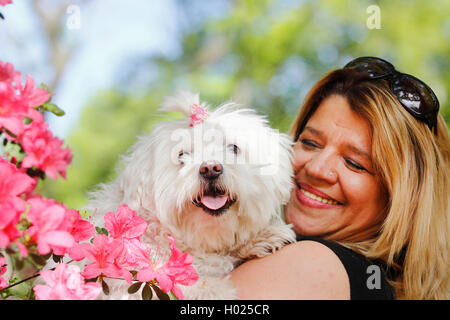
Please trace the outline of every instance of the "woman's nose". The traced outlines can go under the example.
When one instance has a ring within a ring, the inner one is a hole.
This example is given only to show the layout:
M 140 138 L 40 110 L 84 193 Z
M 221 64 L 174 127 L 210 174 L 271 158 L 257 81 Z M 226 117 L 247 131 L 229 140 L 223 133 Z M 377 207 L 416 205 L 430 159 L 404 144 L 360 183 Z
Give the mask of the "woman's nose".
M 332 152 L 325 150 L 321 151 L 323 152 L 318 152 L 312 155 L 310 159 L 306 162 L 305 167 L 306 174 L 311 178 L 325 181 L 328 183 L 333 184 L 337 182 L 337 178 L 338 176 L 336 156 Z

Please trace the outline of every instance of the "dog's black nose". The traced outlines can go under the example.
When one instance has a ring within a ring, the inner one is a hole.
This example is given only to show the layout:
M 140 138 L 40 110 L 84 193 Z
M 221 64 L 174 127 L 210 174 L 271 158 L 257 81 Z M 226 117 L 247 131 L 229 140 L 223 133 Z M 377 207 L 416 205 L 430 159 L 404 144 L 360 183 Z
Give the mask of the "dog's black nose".
M 223 172 L 223 167 L 220 163 L 216 161 L 210 160 L 211 161 L 206 161 L 201 164 L 199 171 L 200 175 L 206 179 L 212 180 L 218 178 Z

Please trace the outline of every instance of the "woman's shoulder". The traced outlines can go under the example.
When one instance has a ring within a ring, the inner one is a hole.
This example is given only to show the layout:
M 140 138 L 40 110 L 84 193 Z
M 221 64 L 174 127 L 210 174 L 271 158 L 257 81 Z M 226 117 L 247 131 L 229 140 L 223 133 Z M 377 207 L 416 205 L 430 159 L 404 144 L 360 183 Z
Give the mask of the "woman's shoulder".
M 231 279 L 236 287 L 239 299 L 350 299 L 349 279 L 345 267 L 336 254 L 328 247 L 316 241 L 300 241 L 289 245 L 274 253 L 263 258 L 248 261 L 234 270 Z
M 394 299 L 393 289 L 387 280 L 381 262 L 369 260 L 363 255 L 343 246 L 336 242 L 322 239 L 315 237 L 298 236 L 297 239 L 298 243 L 309 243 L 313 242 L 328 248 L 336 255 L 344 267 L 347 274 L 350 286 L 350 293 L 351 299 Z

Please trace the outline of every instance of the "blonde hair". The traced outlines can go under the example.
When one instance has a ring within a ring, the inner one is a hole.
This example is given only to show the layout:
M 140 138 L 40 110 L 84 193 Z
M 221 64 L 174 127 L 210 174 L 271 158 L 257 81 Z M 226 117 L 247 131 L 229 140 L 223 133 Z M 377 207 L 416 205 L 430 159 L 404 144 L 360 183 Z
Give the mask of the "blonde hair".
M 296 141 L 309 119 L 323 100 L 329 96 L 336 94 L 345 97 L 352 109 L 368 121 L 372 129 L 372 153 L 373 165 L 388 195 L 388 202 L 384 220 L 380 224 L 378 232 L 372 237 L 362 242 L 353 242 L 349 239 L 337 242 L 365 255 L 368 259 L 381 259 L 385 263 L 398 299 L 446 299 L 450 298 L 449 261 L 449 250 L 450 210 L 449 201 L 450 179 L 449 175 L 450 163 L 450 139 L 448 129 L 442 116 L 438 114 L 437 135 L 433 134 L 426 124 L 411 116 L 392 93 L 386 80 L 373 80 L 362 74 L 350 69 L 338 69 L 324 76 L 310 91 L 300 112 L 291 129 L 291 134 Z

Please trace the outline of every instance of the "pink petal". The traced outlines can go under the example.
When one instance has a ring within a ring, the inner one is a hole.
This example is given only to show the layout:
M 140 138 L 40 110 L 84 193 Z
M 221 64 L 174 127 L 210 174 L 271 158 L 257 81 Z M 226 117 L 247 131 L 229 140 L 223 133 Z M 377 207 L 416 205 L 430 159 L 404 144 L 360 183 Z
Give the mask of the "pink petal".
M 137 275 L 137 279 L 141 282 L 147 282 L 152 280 L 156 278 L 156 273 L 151 266 L 140 270 Z
M 101 274 L 102 273 L 102 269 L 99 268 L 98 264 L 94 263 L 93 263 L 86 266 L 82 274 L 83 277 L 87 279 L 90 279 L 95 278 Z
M 74 237 L 67 232 L 65 231 L 49 231 L 44 235 L 45 239 L 46 242 L 51 246 L 67 248 L 70 248 L 75 245 Z
M 83 298 L 86 300 L 93 300 L 97 298 L 98 296 L 102 291 L 101 285 L 98 283 L 88 282 L 90 283 L 86 283 L 84 286 Z
M 115 217 L 114 213 L 112 212 L 107 212 L 104 217 L 104 221 L 105 227 L 107 230 L 110 236 L 114 237 L 114 236 L 116 232 L 114 223 Z
M 36 300 L 53 300 L 53 297 L 51 296 L 52 292 L 52 288 L 49 287 L 44 285 L 36 285 L 33 289 L 35 293 L 36 297 Z
M 174 284 L 171 291 L 172 291 L 173 294 L 180 300 L 184 300 L 184 295 L 182 291 L 178 285 Z
M 62 206 L 58 205 L 52 205 L 42 212 L 40 221 L 42 224 L 40 231 L 40 232 L 57 229 L 63 220 L 65 216 L 65 211 L 66 211 Z
M 1 230 L 0 231 L 0 248 L 7 247 L 9 245 L 10 241 L 9 237 Z
M 137 216 L 132 219 L 132 220 L 127 231 L 125 232 L 125 236 L 130 239 L 138 237 L 145 233 L 146 229 L 147 229 L 147 225 L 146 220 L 141 217 L 137 217 Z
M 8 184 L 10 188 L 9 191 L 10 194 L 19 195 L 23 193 L 28 190 L 34 185 L 35 181 L 27 175 L 26 174 L 16 173 L 9 179 Z
M 21 257 L 23 258 L 28 256 L 28 248 L 27 250 L 26 246 L 19 242 L 15 242 L 15 243 L 17 246 L 19 250 Z
M 169 276 L 164 273 L 160 272 L 158 272 L 156 276 L 156 278 L 159 284 L 159 286 L 164 292 L 168 292 L 172 289 L 173 285 L 173 282 Z

